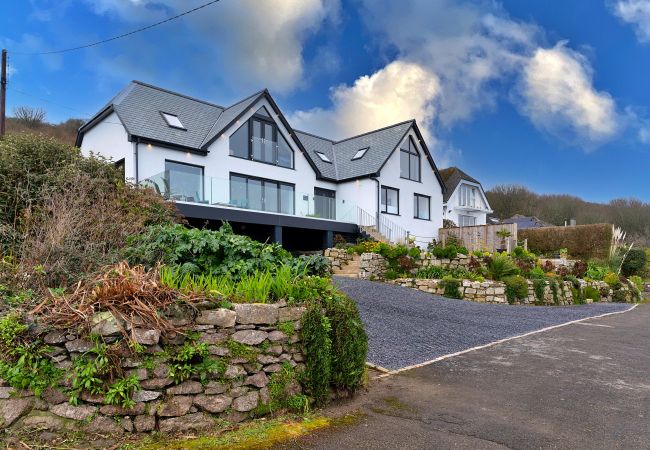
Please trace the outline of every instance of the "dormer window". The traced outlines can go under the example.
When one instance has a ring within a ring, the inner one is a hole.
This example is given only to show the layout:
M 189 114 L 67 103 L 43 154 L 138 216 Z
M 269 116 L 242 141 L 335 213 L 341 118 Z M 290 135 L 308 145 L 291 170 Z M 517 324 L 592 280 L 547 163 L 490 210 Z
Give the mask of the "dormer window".
M 332 163 L 332 162 L 328 156 L 321 152 L 315 151 L 316 155 L 324 162 L 328 163 Z
M 355 154 L 351 159 L 351 160 L 355 160 L 360 159 L 364 156 L 369 149 L 369 147 L 368 147 L 366 148 L 365 148 L 358 150 Z
M 179 129 L 186 130 L 186 128 L 185 128 L 180 120 L 177 115 L 169 114 L 171 113 L 161 112 L 161 114 L 169 126 L 173 128 L 177 128 Z

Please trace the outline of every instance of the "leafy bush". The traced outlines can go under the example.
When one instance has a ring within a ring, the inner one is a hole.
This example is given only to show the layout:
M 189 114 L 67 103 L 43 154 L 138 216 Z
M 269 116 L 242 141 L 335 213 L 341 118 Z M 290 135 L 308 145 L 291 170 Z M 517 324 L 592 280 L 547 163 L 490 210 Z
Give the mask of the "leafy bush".
M 613 231 L 611 224 L 595 224 L 591 225 L 581 225 L 570 227 L 550 227 L 523 229 L 518 231 L 518 239 L 528 239 L 528 248 L 539 254 L 546 254 L 554 252 L 561 248 L 566 248 L 571 255 L 578 258 L 606 258 L 609 254 Z
M 643 283 L 643 279 L 640 276 L 634 275 L 628 278 L 628 279 L 639 291 L 643 291 L 644 287 Z
M 529 279 L 544 279 L 545 277 L 545 272 L 539 267 L 535 267 L 529 271 L 527 275 Z
M 153 267 L 159 262 L 179 266 L 181 272 L 197 274 L 230 275 L 234 281 L 255 273 L 267 271 L 274 272 L 279 267 L 292 261 L 291 255 L 278 244 L 264 244 L 245 236 L 235 234 L 229 224 L 224 223 L 218 231 L 202 229 L 189 229 L 181 225 L 155 226 L 149 227 L 145 232 L 130 239 L 124 253 L 127 259 L 132 263 Z
M 423 268 L 419 269 L 416 275 L 417 278 L 430 279 L 440 279 L 446 274 L 446 270 L 440 266 L 428 266 Z
M 628 277 L 632 275 L 639 275 L 643 274 L 647 263 L 648 262 L 646 252 L 642 249 L 630 249 L 624 257 L 621 267 L 621 271 L 624 276 Z
M 464 247 L 459 247 L 452 243 L 450 243 L 443 247 L 439 246 L 435 246 L 430 249 L 431 254 L 437 258 L 442 259 L 452 259 L 456 258 L 459 253 L 466 255 L 470 252 Z
M 400 270 L 403 272 L 407 272 L 407 273 L 416 268 L 416 264 L 414 260 L 410 256 L 406 255 L 405 255 L 398 257 L 398 262 Z
M 331 269 L 330 260 L 326 257 L 322 255 L 301 255 L 294 259 L 294 268 L 296 272 L 306 275 L 325 277 L 329 277 Z
M 415 246 L 413 247 L 411 247 L 408 251 L 408 256 L 415 259 L 419 259 L 421 255 L 421 251 L 419 247 Z
M 506 286 L 505 289 L 506 297 L 509 303 L 512 304 L 519 300 L 523 300 L 527 298 L 528 294 L 528 283 L 524 277 L 517 275 L 502 278 Z
M 586 276 L 594 280 L 602 280 L 609 272 L 609 268 L 605 266 L 597 264 L 593 261 L 588 262 L 588 267 L 586 272 Z
M 608 284 L 611 288 L 615 290 L 620 288 L 622 285 L 620 278 L 616 273 L 610 272 L 603 277 L 603 281 Z
M 498 281 L 502 280 L 506 277 L 516 275 L 520 272 L 512 259 L 508 255 L 496 253 L 489 261 L 487 265 L 488 275 L 494 280 Z
M 444 291 L 443 295 L 446 297 L 460 299 L 463 297 L 459 289 L 461 285 L 461 280 L 453 278 L 450 276 L 445 276 L 440 282 L 441 286 L 443 287 Z
M 387 269 L 384 274 L 384 278 L 388 280 L 394 280 L 398 278 L 399 278 L 400 274 L 395 270 L 393 269 Z
M 575 262 L 571 272 L 575 276 L 579 278 L 583 278 L 586 274 L 588 270 L 588 265 L 585 261 L 581 260 L 580 260 L 575 261 Z
M 533 288 L 535 296 L 535 305 L 543 305 L 545 302 L 545 298 L 544 298 L 546 282 L 543 278 L 534 278 L 533 281 Z
M 301 332 L 303 351 L 305 359 L 305 373 L 306 387 L 310 395 L 314 398 L 316 403 L 324 403 L 327 399 L 330 385 L 332 364 L 332 353 L 331 324 L 327 316 L 322 312 L 322 308 L 318 305 L 311 305 L 303 316 L 301 326 Z
M 590 299 L 594 302 L 599 302 L 601 298 L 601 296 L 600 291 L 596 288 L 592 286 L 586 286 L 583 290 L 583 297 L 586 299 Z

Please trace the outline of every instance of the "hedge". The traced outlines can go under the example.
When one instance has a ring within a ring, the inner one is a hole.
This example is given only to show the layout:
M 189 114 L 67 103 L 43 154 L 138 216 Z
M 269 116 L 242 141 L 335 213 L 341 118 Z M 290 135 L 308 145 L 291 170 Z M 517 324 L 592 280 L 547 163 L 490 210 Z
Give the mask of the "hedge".
M 613 235 L 613 226 L 609 224 L 592 224 L 590 225 L 581 225 L 570 227 L 551 227 L 535 228 L 518 230 L 518 239 L 528 239 L 528 248 L 535 253 L 550 253 L 566 247 L 571 257 L 586 259 L 595 258 L 608 258 Z

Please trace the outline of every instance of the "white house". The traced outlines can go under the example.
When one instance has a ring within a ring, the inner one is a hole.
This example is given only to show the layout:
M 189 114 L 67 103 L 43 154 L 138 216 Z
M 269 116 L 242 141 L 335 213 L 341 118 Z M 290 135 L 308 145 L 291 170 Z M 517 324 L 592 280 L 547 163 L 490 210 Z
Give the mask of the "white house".
M 85 155 L 93 153 L 109 157 L 124 170 L 125 179 L 152 186 L 165 196 L 175 201 L 180 212 L 194 225 L 230 222 L 236 230 L 261 240 L 270 239 L 281 242 L 288 248 L 306 250 L 331 246 L 334 233 L 338 233 L 352 237 L 364 226 L 379 231 L 388 241 L 397 242 L 413 235 L 421 246 L 435 237 L 442 224 L 444 183 L 415 121 L 411 120 L 339 141 L 293 130 L 267 90 L 260 91 L 227 108 L 139 82 L 134 80 L 79 130 L 77 144 Z
M 484 191 L 479 181 L 475 179 L 456 167 L 450 167 L 439 171 L 442 177 L 446 186 L 443 203 L 443 217 L 454 222 L 458 226 L 463 227 L 463 226 L 486 225 L 487 215 L 493 212 L 492 211 Z

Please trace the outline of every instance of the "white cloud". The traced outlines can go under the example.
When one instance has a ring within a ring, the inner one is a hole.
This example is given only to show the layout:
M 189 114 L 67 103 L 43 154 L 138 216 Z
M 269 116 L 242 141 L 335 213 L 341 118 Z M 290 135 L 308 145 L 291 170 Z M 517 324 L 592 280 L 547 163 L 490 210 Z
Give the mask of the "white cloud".
M 625 22 L 634 26 L 637 37 L 640 42 L 646 43 L 650 43 L 650 0 L 619 0 L 611 4 L 611 6 L 615 15 Z
M 435 114 L 435 102 L 440 92 L 440 86 L 438 78 L 435 74 L 415 63 L 399 60 L 395 60 L 372 75 L 359 77 L 352 86 L 344 85 L 333 88 L 331 92 L 332 107 L 328 109 L 318 108 L 306 111 L 298 111 L 290 116 L 290 121 L 295 128 L 308 130 L 335 139 L 343 138 L 414 118 L 424 125 L 430 124 Z
M 201 58 L 205 63 L 205 70 L 218 70 L 220 74 L 235 84 L 247 89 L 265 87 L 277 92 L 286 92 L 301 86 L 304 79 L 303 47 L 308 37 L 328 22 L 336 20 L 338 12 L 338 0 L 284 0 L 280 2 L 272 0 L 239 0 L 221 2 L 180 19 L 189 25 L 189 29 L 196 31 L 208 50 Z M 96 14 L 116 15 L 123 20 L 142 22 L 151 22 L 187 10 L 189 6 L 185 0 L 162 0 L 155 2 L 144 0 L 102 0 L 91 3 Z
M 539 48 L 524 66 L 520 86 L 520 92 L 522 99 L 521 109 L 538 127 L 558 136 L 572 140 L 575 135 L 583 142 L 596 144 L 612 138 L 619 130 L 619 120 L 614 99 L 606 92 L 598 91 L 593 87 L 591 66 L 582 55 L 566 47 L 565 43 L 561 43 L 550 49 Z

